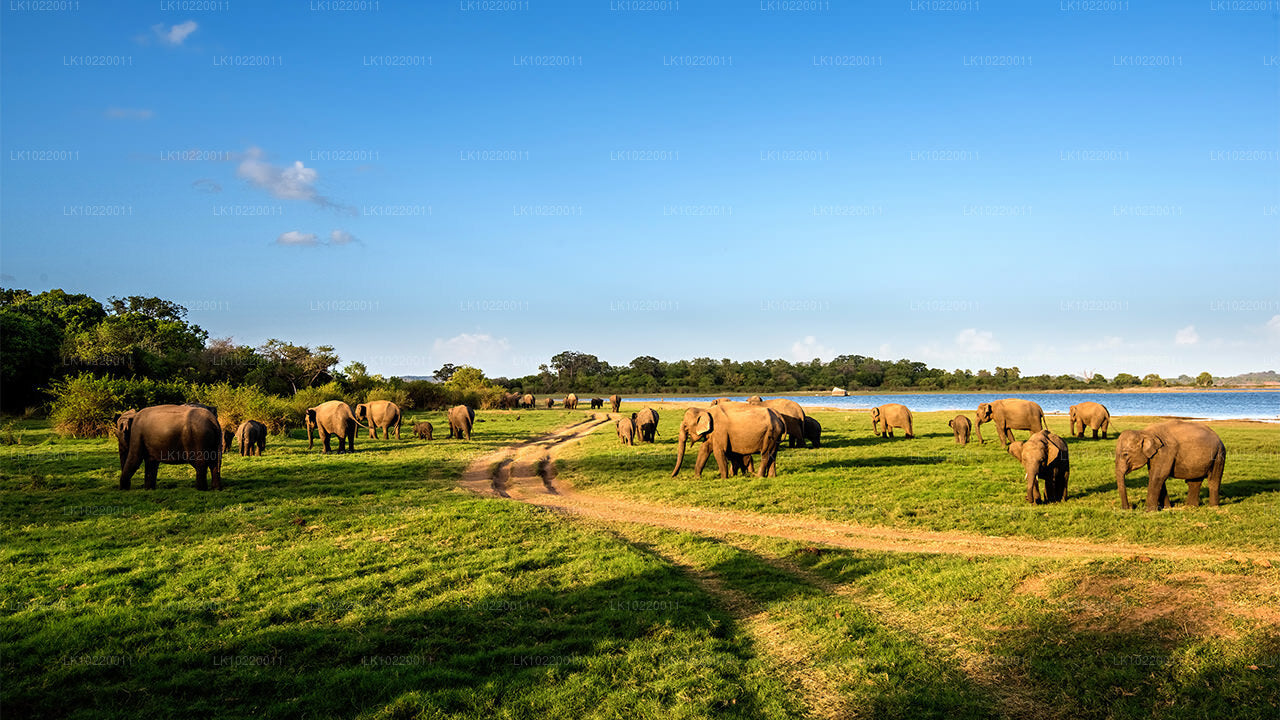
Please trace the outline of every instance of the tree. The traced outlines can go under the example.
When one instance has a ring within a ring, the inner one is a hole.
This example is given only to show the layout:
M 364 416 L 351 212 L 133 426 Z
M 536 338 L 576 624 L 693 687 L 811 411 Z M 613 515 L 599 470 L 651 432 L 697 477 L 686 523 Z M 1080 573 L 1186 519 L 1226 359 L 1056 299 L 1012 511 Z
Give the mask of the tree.
M 1199 374 L 1195 380 L 1195 384 L 1200 387 L 1211 387 L 1214 383 L 1214 377 L 1207 371 Z
M 1139 378 L 1131 374 L 1125 373 L 1118 373 L 1112 381 L 1112 385 L 1123 388 L 1138 385 L 1140 382 Z
M 449 380 L 444 384 L 459 391 L 489 389 L 493 387 L 480 369 L 465 365 L 456 368 L 450 375 Z
M 310 387 L 327 382 L 332 378 L 330 370 L 340 361 L 333 348 L 327 345 L 317 346 L 314 351 L 306 346 L 298 346 L 273 338 L 259 348 L 259 353 L 267 360 L 274 375 L 288 384 L 294 394 L 302 387 Z
M 448 382 L 456 371 L 457 371 L 458 367 L 451 363 L 446 363 L 432 375 L 440 382 Z
M 1143 377 L 1142 381 L 1142 385 L 1149 387 L 1164 387 L 1167 383 L 1158 374 L 1152 373 Z

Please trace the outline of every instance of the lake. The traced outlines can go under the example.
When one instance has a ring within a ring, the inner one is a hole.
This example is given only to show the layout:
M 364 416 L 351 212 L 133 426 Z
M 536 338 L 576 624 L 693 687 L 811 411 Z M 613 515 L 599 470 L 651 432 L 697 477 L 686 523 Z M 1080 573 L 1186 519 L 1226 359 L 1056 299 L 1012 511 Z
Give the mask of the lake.
M 848 409 L 867 409 L 887 403 L 900 403 L 917 412 L 940 411 L 974 412 L 981 402 L 1013 397 L 1035 401 L 1048 413 L 1067 413 L 1071 405 L 1090 400 L 1104 404 L 1113 416 L 1133 415 L 1181 417 L 1211 419 L 1250 419 L 1280 422 L 1280 391 L 1194 391 L 1196 392 L 1070 393 L 1005 392 L 999 393 L 932 393 L 852 395 L 843 397 L 804 395 L 769 395 L 764 397 L 783 397 L 794 400 L 802 406 Z M 707 401 L 721 396 L 677 396 L 669 400 Z M 665 400 L 660 395 L 626 398 L 630 401 Z

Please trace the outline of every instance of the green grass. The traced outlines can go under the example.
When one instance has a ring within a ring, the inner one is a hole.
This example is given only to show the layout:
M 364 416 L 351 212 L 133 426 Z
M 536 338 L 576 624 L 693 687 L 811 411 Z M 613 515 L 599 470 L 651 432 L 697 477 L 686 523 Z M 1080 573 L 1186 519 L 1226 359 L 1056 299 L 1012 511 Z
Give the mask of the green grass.
M 301 432 L 287 440 L 271 437 L 264 458 L 226 457 L 223 492 L 197 492 L 190 467 L 162 466 L 157 491 L 119 491 L 115 440 L 59 440 L 40 421 L 13 424 L 21 444 L 0 446 L 0 643 L 0 711 L 11 717 L 366 717 L 370 718 L 801 717 L 816 703 L 830 702 L 850 716 L 886 718 L 1075 717 L 1117 718 L 1275 717 L 1280 705 L 1280 570 L 1220 559 L 1225 549 L 1276 549 L 1278 428 L 1215 423 L 1230 452 L 1221 510 L 1120 513 L 1110 471 L 1110 441 L 1072 441 L 1072 497 L 1064 506 L 1025 506 L 1016 464 L 995 445 L 954 447 L 941 414 L 917 416 L 919 440 L 874 440 L 864 414 L 819 413 L 828 443 L 822 450 L 785 450 L 775 480 L 693 478 L 688 462 L 680 478 L 670 478 L 677 411 L 664 411 L 659 445 L 622 448 L 606 429 L 567 449 L 559 470 L 581 489 L 654 500 L 893 525 L 1032 537 L 1081 537 L 1191 546 L 1186 561 L 989 558 L 833 550 L 762 538 L 723 539 L 632 525 L 587 522 L 514 502 L 474 497 L 453 487 L 469 460 L 583 416 L 559 411 L 481 412 L 472 442 L 449 441 L 442 414 L 420 414 L 438 430 L 435 442 L 358 440 L 355 455 L 309 453 Z M 1177 503 L 1186 484 L 1170 487 Z
M 865 524 L 1036 538 L 1065 538 L 1195 546 L 1208 551 L 1277 550 L 1280 539 L 1280 426 L 1246 422 L 1216 422 L 1209 425 L 1222 436 L 1229 453 L 1218 510 L 1207 507 L 1207 487 L 1202 490 L 1202 508 L 1185 508 L 1186 482 L 1171 479 L 1166 485 L 1176 506 L 1173 512 L 1143 513 L 1147 474 L 1143 468 L 1128 475 L 1129 498 L 1140 510 L 1120 511 L 1114 476 L 1114 436 L 1119 430 L 1145 427 L 1157 418 L 1116 418 L 1110 440 L 1068 439 L 1071 468 L 1068 502 L 1038 506 L 1025 503 L 1021 464 L 1001 449 L 990 426 L 984 426 L 987 444 L 956 445 L 947 423 L 956 413 L 915 413 L 916 439 L 874 437 L 867 411 L 813 411 L 823 426 L 823 447 L 780 451 L 777 478 L 718 478 L 713 460 L 700 480 L 691 473 L 697 447 L 692 445 L 680 476 L 671 479 L 681 410 L 676 406 L 660 411 L 658 443 L 625 449 L 608 432 L 598 432 L 566 453 L 564 476 L 579 488 L 673 504 L 804 515 Z M 1049 416 L 1051 430 L 1066 436 L 1066 417 Z

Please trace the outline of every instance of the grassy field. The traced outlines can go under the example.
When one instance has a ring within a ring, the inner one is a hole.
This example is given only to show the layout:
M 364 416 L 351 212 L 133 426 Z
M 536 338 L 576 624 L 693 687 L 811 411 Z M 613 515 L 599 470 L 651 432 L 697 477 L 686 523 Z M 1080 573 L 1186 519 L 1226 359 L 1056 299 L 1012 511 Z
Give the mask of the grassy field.
M 671 480 L 677 409 L 664 411 L 658 445 L 623 449 L 607 428 L 564 450 L 558 471 L 583 491 L 667 503 L 1021 537 L 1102 539 L 1187 548 L 1186 560 L 977 557 L 840 550 L 749 536 L 716 537 L 620 523 L 590 522 L 510 501 L 472 496 L 454 487 L 464 467 L 478 456 L 583 417 L 583 412 L 481 412 L 473 442 L 443 440 L 441 414 L 422 414 L 438 428 L 435 442 L 357 440 L 357 454 L 320 456 L 302 438 L 270 439 L 266 457 L 225 459 L 223 492 L 196 492 L 189 467 L 163 466 L 158 490 L 119 492 L 115 440 L 59 440 L 40 422 L 14 423 L 18 445 L 0 446 L 1 669 L 0 711 L 10 717 L 767 717 L 1275 717 L 1280 705 L 1280 569 L 1223 557 L 1234 550 L 1280 553 L 1280 428 L 1247 423 L 1214 423 L 1230 451 L 1220 510 L 1181 508 L 1185 483 L 1171 482 L 1175 511 L 1156 514 L 1118 511 L 1107 441 L 1071 441 L 1071 499 L 1061 506 L 1025 506 L 1016 463 L 995 445 L 955 447 L 941 414 L 917 416 L 917 440 L 873 439 L 866 413 L 816 412 L 826 431 L 824 448 L 784 450 L 775 480 L 694 478 L 690 467 Z M 1131 498 L 1145 480 L 1141 471 L 1130 476 Z

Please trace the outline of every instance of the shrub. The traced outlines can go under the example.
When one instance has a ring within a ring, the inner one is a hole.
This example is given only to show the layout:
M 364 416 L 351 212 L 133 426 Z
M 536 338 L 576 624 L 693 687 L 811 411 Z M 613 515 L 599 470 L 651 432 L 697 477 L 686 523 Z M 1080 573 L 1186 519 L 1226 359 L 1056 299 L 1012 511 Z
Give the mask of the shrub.
M 303 415 L 307 409 L 331 400 L 341 400 L 353 405 L 360 401 L 354 397 L 347 397 L 344 393 L 341 385 L 335 381 L 321 386 L 300 389 L 288 402 L 295 414 L 296 420 L 301 425 Z
M 216 407 L 220 423 L 224 429 L 234 431 L 243 422 L 250 419 L 262 422 L 272 434 L 281 434 L 291 425 L 302 425 L 301 411 L 296 411 L 291 403 L 280 397 L 264 393 L 260 388 L 250 385 L 235 387 L 226 382 L 199 387 L 196 394 L 199 402 Z
M 102 437 L 110 434 L 114 417 L 121 411 L 123 401 L 113 381 L 107 377 L 100 378 L 88 373 L 82 373 L 76 376 L 62 378 L 54 381 L 48 391 L 54 396 L 50 418 L 53 423 L 54 431 L 60 435 L 74 437 Z
M 410 392 L 406 389 L 396 389 L 388 387 L 370 389 L 366 397 L 365 402 L 370 402 L 380 400 L 391 401 L 403 409 L 408 408 L 410 400 Z

